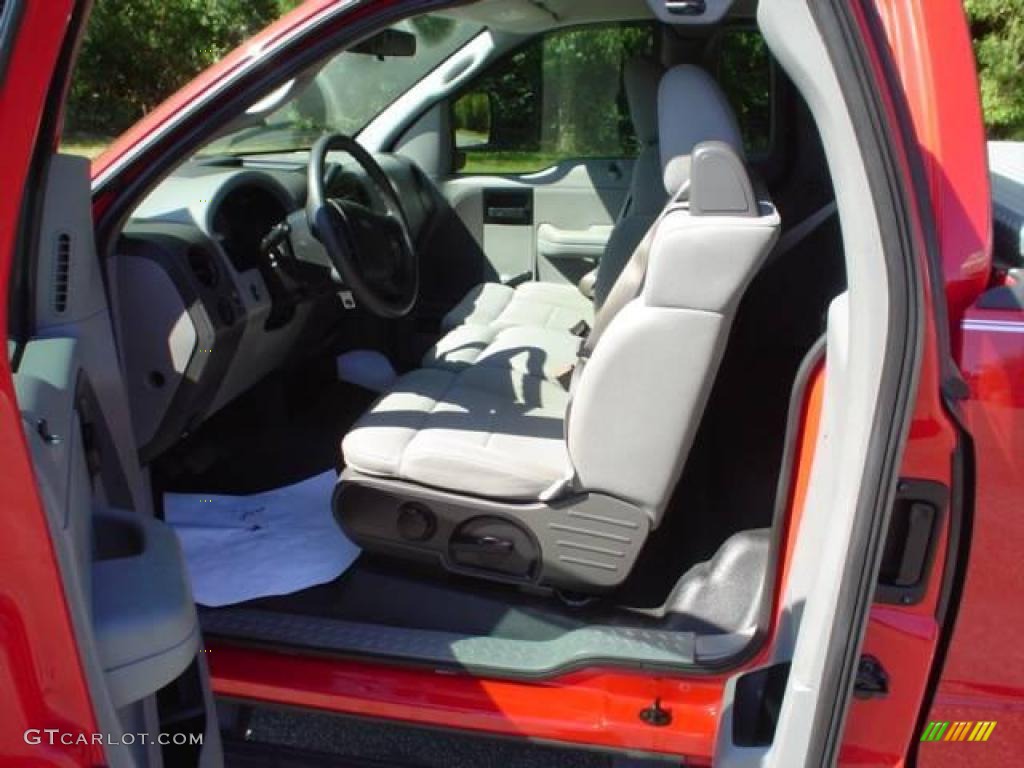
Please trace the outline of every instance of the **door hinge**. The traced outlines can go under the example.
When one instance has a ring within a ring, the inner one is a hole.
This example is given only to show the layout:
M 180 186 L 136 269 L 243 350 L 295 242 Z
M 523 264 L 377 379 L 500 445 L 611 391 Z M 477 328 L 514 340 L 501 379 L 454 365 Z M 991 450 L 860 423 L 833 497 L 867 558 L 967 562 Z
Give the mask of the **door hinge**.
M 865 655 L 860 658 L 854 685 L 854 696 L 862 700 L 887 697 L 889 691 L 889 676 L 876 657 L 869 655 Z

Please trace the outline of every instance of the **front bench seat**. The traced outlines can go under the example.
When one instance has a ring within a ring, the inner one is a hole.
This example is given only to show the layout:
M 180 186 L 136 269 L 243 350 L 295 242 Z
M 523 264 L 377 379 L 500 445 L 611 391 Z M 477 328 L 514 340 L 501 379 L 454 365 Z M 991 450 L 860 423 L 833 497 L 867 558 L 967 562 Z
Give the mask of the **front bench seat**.
M 650 531 L 658 525 L 684 464 L 718 368 L 738 301 L 777 237 L 780 220 L 768 199 L 756 197 L 738 152 L 721 142 L 703 143 L 690 155 L 692 132 L 678 127 L 677 110 L 694 108 L 680 99 L 690 92 L 687 70 L 677 68 L 664 77 L 660 90 L 665 187 L 675 197 L 689 184 L 689 204 L 673 202 L 656 224 L 647 249 L 637 249 L 596 318 L 586 360 L 580 360 L 569 393 L 555 382 L 497 367 L 473 366 L 460 372 L 424 369 L 401 378 L 343 439 L 345 467 L 334 498 L 335 515 L 347 535 L 366 550 L 439 564 L 452 572 L 589 593 L 616 586 L 629 574 Z M 712 112 L 732 118 L 724 104 L 711 104 L 700 123 L 706 131 Z
M 403 376 L 387 394 L 383 395 L 345 438 L 342 448 L 347 465 L 360 474 L 394 478 L 460 493 L 520 501 L 535 500 L 569 473 L 570 465 L 564 437 L 564 418 L 570 394 L 555 382 L 512 376 L 498 368 L 478 367 L 459 373 L 433 369 L 419 369 Z

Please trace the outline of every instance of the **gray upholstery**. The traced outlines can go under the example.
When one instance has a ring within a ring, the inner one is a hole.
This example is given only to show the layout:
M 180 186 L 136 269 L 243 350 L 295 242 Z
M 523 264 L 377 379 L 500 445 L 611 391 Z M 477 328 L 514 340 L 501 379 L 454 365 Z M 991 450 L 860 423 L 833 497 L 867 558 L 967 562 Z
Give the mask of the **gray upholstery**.
M 533 361 L 532 371 L 542 368 L 545 375 L 561 375 L 572 362 L 572 355 L 565 352 L 580 342 L 567 331 L 581 321 L 591 328 L 595 323 L 595 309 L 603 307 L 625 267 L 669 199 L 689 183 L 691 155 L 699 142 L 720 139 L 742 157 L 742 140 L 737 121 L 721 88 L 707 72 L 693 65 L 679 65 L 662 77 L 660 65 L 643 57 L 628 63 L 624 74 L 635 129 L 642 146 L 633 175 L 630 209 L 615 227 L 593 279 L 592 300 L 575 287 L 530 282 L 515 289 L 493 282 L 475 287 L 446 317 L 443 326 L 449 332 L 424 357 L 423 366 L 457 370 L 474 363 L 497 339 L 500 331 L 518 326 L 542 328 L 556 333 L 538 334 L 533 339 L 536 346 L 522 356 Z M 489 366 L 511 357 L 505 344 L 500 355 L 488 355 Z M 639 284 L 629 287 L 631 300 L 639 288 Z M 660 134 L 666 138 L 659 142 L 648 141 Z
M 649 214 L 636 214 L 628 216 L 618 223 L 609 240 L 606 251 L 596 272 L 594 282 L 594 307 L 602 307 L 627 263 L 654 223 L 661 208 L 666 201 L 663 193 L 657 210 Z M 650 153 L 652 157 L 657 158 L 657 150 Z
M 737 120 L 721 87 L 705 70 L 693 65 L 679 65 L 667 72 L 659 85 L 659 94 L 666 98 L 659 98 L 659 123 L 663 138 L 660 143 L 664 187 L 672 197 L 690 181 L 690 160 L 693 148 L 702 142 L 714 140 L 725 142 L 743 159 L 742 137 Z
M 573 286 L 569 286 L 542 282 L 530 282 L 519 286 L 493 325 L 502 328 L 522 326 L 563 330 L 571 328 L 582 320 L 589 322 L 593 317 L 593 304 Z
M 348 535 L 371 550 L 383 538 L 382 551 L 410 550 L 436 557 L 449 568 L 456 544 L 499 574 L 572 588 L 605 587 L 625 579 L 649 529 L 658 525 L 685 462 L 718 369 L 738 302 L 777 238 L 780 220 L 770 201 L 760 199 L 748 214 L 692 212 L 685 202 L 673 202 L 657 220 L 643 247 L 635 250 L 597 320 L 569 393 L 551 377 L 573 361 L 580 339 L 552 328 L 504 326 L 500 322 L 457 327 L 426 360 L 433 366 L 402 377 L 343 441 L 348 483 L 360 484 L 360 476 L 387 479 L 388 490 L 365 490 L 386 499 L 375 507 L 383 517 L 337 509 Z M 732 183 L 746 172 L 730 144 L 732 119 L 707 78 L 686 66 L 670 71 L 658 91 L 663 116 L 683 104 L 703 128 L 698 133 L 663 120 L 661 146 L 667 172 L 675 180 L 680 166 L 666 148 L 685 153 L 725 152 Z M 402 542 L 401 487 L 409 487 L 408 499 L 422 499 L 423 485 L 456 495 L 429 513 L 443 516 L 434 532 Z M 726 142 L 699 146 L 678 139 L 700 135 L 715 126 L 724 128 Z M 590 553 L 565 553 L 565 531 L 588 535 Z M 458 533 L 479 521 L 500 532 L 466 544 Z M 703 161 L 693 191 L 705 185 L 728 190 L 730 181 L 706 175 Z M 503 502 L 500 522 L 488 517 L 495 507 L 475 507 L 474 497 Z M 622 533 L 594 533 L 597 522 Z M 530 504 L 517 521 L 514 504 Z M 501 571 L 509 557 L 517 568 Z M 537 568 L 521 565 L 535 556 Z
M 611 321 L 574 387 L 567 439 L 578 486 L 629 501 L 650 512 L 656 526 L 685 461 L 728 338 L 728 333 L 738 300 L 777 238 L 780 219 L 767 202 L 760 217 L 695 217 L 681 205 L 661 219 L 651 246 L 647 277 L 640 296 L 626 304 Z
M 643 235 L 632 237 L 639 229 L 633 225 L 621 231 L 623 223 L 634 215 L 646 216 L 645 232 L 667 199 L 661 182 L 662 171 L 658 145 L 658 89 L 663 70 L 654 60 L 639 58 L 627 63 L 624 69 L 624 83 L 634 128 L 640 147 L 631 182 L 628 212 L 616 227 L 594 276 L 596 304 L 615 280 L 619 271 Z M 497 283 L 487 283 L 476 286 L 442 320 L 442 329 L 448 331 L 462 325 L 495 326 L 501 328 L 528 326 L 567 331 L 582 322 L 588 325 L 593 323 L 594 301 L 573 285 L 530 282 L 514 288 Z M 434 349 L 427 355 L 430 360 L 443 361 L 441 350 Z M 446 341 L 440 347 L 450 346 Z
M 507 327 L 518 325 L 531 325 L 538 327 L 569 329 L 582 320 L 593 319 L 593 303 L 578 291 L 575 286 L 537 282 L 528 282 L 515 288 L 499 283 L 484 283 L 473 288 L 442 320 L 442 329 L 449 330 L 464 325 Z
M 480 366 L 459 373 L 421 368 L 401 378 L 343 440 L 342 450 L 349 467 L 365 474 L 394 478 L 476 496 L 520 500 L 538 499 L 547 488 L 569 474 L 569 466 L 562 426 L 569 395 L 555 383 L 534 377 L 514 377 L 500 369 Z
M 501 329 L 490 326 L 463 325 L 452 330 L 427 353 L 423 361 L 424 367 L 458 372 L 472 366 L 496 367 L 554 380 L 575 365 L 580 345 L 580 338 L 564 331 L 530 327 L 516 327 Z
M 444 316 L 441 323 L 442 330 L 450 330 L 462 325 L 488 326 L 495 322 L 515 294 L 515 288 L 499 283 L 482 283 L 470 290 L 463 299 Z

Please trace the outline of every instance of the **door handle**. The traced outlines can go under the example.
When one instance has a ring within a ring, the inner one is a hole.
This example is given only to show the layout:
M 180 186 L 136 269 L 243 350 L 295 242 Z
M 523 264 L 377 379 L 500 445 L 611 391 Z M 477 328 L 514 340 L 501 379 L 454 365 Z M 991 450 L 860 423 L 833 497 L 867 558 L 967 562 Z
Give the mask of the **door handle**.
M 672 15 L 695 16 L 704 14 L 706 10 L 706 0 L 668 0 L 665 4 L 666 10 Z
M 483 190 L 483 202 L 484 224 L 490 224 L 528 226 L 533 224 L 533 188 L 494 188 Z
M 495 206 L 487 207 L 487 215 L 490 220 L 497 221 L 509 221 L 518 222 L 528 217 L 529 213 L 528 209 L 523 207 Z
M 927 584 L 944 511 L 948 502 L 948 488 L 932 481 L 901 478 L 898 486 L 878 580 L 876 599 L 880 602 L 906 605 L 918 603 L 923 597 Z

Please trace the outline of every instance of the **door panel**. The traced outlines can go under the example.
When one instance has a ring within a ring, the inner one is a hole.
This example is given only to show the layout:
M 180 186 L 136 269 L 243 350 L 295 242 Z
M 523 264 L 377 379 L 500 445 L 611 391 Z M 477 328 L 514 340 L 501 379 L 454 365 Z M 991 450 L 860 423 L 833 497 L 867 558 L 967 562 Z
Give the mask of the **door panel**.
M 628 108 L 623 81 L 625 63 L 637 57 L 652 56 L 656 50 L 654 25 L 641 23 L 587 25 L 539 35 L 487 65 L 483 72 L 449 100 L 451 147 L 455 148 L 453 175 L 441 188 L 467 230 L 476 234 L 484 256 L 485 279 L 511 281 L 530 279 L 573 285 L 596 265 L 628 194 L 638 144 Z M 532 216 L 519 216 L 510 208 L 511 220 L 489 215 L 494 206 L 481 198 L 499 197 L 521 190 L 532 194 Z
M 81 407 L 89 398 L 88 374 L 83 367 L 78 342 L 69 336 L 33 340 L 26 345 L 15 379 L 17 397 L 45 505 L 50 513 L 78 597 L 90 608 L 93 639 L 113 705 L 118 709 L 151 695 L 184 672 L 199 649 L 197 619 L 174 535 L 157 519 L 108 507 L 103 501 L 106 491 L 93 485 L 102 482 L 98 474 L 96 429 L 106 429 L 104 424 L 86 424 Z M 164 645 L 175 653 L 165 653 L 157 644 Z
M 20 344 L 13 376 L 16 399 L 63 584 L 63 592 L 99 732 L 113 734 L 102 759 L 111 765 L 156 766 L 179 763 L 183 753 L 173 744 L 158 746 L 160 736 L 185 738 L 184 749 L 195 755 L 196 740 L 203 739 L 199 757 L 204 766 L 221 763 L 218 729 L 201 647 L 198 619 L 176 535 L 150 512 L 148 484 L 136 456 L 107 302 L 92 236 L 89 167 L 87 160 L 57 155 L 49 160 L 35 270 L 34 335 Z M 143 734 L 130 742 L 121 745 L 120 734 Z
M 604 252 L 613 229 L 613 224 L 591 225 L 584 229 L 563 229 L 545 222 L 537 227 L 537 248 L 539 272 L 542 280 L 558 282 L 560 278 L 577 285 L 582 277 L 593 269 Z
M 478 233 L 479 243 L 487 262 L 484 272 L 486 279 L 508 281 L 524 276 L 531 279 L 574 284 L 594 267 L 603 252 L 612 228 L 626 199 L 633 160 L 616 159 L 566 161 L 539 173 L 510 176 L 459 176 L 442 184 L 442 192 L 468 232 Z
M 519 188 L 487 186 L 482 191 L 482 216 L 483 248 L 489 263 L 501 282 L 509 282 L 532 273 L 532 237 L 534 196 L 531 187 Z
M 537 211 L 534 238 L 536 257 L 536 274 L 539 280 L 577 284 L 582 276 L 592 270 L 603 253 L 613 226 L 625 204 L 633 169 L 633 159 L 619 158 L 582 161 L 574 165 L 557 181 L 539 186 L 536 193 Z
M 29 731 L 60 726 L 67 731 L 90 734 L 99 728 L 87 678 L 78 657 L 76 633 L 64 601 L 64 586 L 50 528 L 33 471 L 29 440 L 25 439 L 10 369 L 16 362 L 28 319 L 26 298 L 13 295 L 24 285 L 25 271 L 15 264 L 20 217 L 23 213 L 22 190 L 37 190 L 40 179 L 32 161 L 47 97 L 59 57 L 73 28 L 72 0 L 53 0 L 41 3 L 7 0 L 0 15 L 0 97 L 6 108 L 0 110 L 0 143 L 4 148 L 2 163 L 5 192 L 0 198 L 0 269 L 1 325 L 6 328 L 7 354 L 0 366 L 0 518 L 5 533 L 0 539 L 0 704 L 0 764 L 99 765 L 104 761 L 102 747 L 61 744 L 35 740 Z M 61 505 L 67 484 L 59 457 L 37 469 L 51 478 L 45 498 L 52 505 Z

